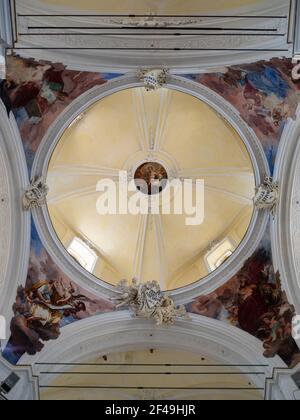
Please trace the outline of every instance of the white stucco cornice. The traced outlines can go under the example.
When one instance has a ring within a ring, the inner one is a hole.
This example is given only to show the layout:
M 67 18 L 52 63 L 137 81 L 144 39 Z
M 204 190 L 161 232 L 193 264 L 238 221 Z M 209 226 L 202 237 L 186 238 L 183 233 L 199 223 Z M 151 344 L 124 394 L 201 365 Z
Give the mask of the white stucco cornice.
M 1 355 L 0 357 L 0 383 L 6 379 L 11 373 L 15 373 L 19 377 L 19 381 L 9 394 L 5 396 L 9 400 L 38 400 L 39 396 L 38 377 L 34 376 L 32 366 L 13 366 L 8 363 Z
M 208 34 L 199 36 L 191 34 L 182 37 L 174 36 L 167 37 L 151 36 L 126 36 L 126 31 L 122 32 L 122 36 L 75 35 L 78 29 L 67 31 L 55 31 L 60 35 L 52 36 L 43 36 L 44 29 L 32 30 L 30 26 L 37 26 L 43 28 L 55 25 L 59 27 L 70 26 L 78 26 L 95 28 L 116 26 L 115 19 L 89 16 L 84 16 L 78 10 L 61 6 L 54 6 L 34 0 L 21 0 L 17 2 L 18 18 L 18 35 L 17 53 L 25 57 L 50 60 L 54 62 L 62 62 L 70 68 L 77 70 L 85 70 L 105 72 L 110 71 L 125 73 L 139 67 L 159 66 L 164 65 L 170 68 L 178 74 L 185 73 L 198 73 L 230 65 L 254 62 L 280 56 L 292 57 L 293 53 L 292 44 L 288 43 L 290 25 L 289 19 L 290 5 L 289 0 L 266 0 L 258 4 L 226 11 L 227 17 L 222 17 L 225 13 L 218 13 L 221 17 L 211 17 L 200 20 L 199 26 L 218 28 L 248 28 L 253 30 L 236 37 L 237 30 L 229 31 L 216 31 L 217 35 Z M 82 15 L 77 17 L 56 16 L 54 20 L 46 14 L 58 14 L 62 15 L 71 14 Z M 188 27 L 191 23 L 186 18 L 186 25 L 178 26 L 179 30 L 184 27 Z M 260 16 L 259 20 L 254 18 L 249 19 L 240 16 Z M 147 51 L 139 48 L 155 48 L 155 51 Z M 271 30 L 276 30 L 276 36 L 272 36 Z M 178 48 L 182 50 L 171 51 L 167 49 Z M 21 16 L 32 14 L 36 16 Z M 260 36 L 265 31 L 266 36 Z M 39 36 L 31 35 L 36 32 Z M 128 49 L 123 51 L 118 48 Z
M 300 1 L 298 0 L 292 0 L 292 4 L 294 15 L 294 21 L 292 27 L 293 25 L 294 31 L 294 55 L 297 60 L 300 60 Z

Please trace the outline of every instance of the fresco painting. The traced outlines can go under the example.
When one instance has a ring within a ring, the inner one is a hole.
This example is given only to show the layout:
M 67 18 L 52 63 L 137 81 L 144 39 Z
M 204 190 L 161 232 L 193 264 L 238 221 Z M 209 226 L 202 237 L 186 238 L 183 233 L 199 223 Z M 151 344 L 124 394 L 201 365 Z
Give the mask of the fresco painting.
M 291 75 L 293 67 L 293 62 L 289 59 L 285 59 L 275 58 L 270 61 L 242 65 L 221 69 L 217 72 L 197 75 L 188 75 L 187 77 L 208 87 L 220 95 L 235 107 L 239 112 L 242 117 L 254 131 L 264 147 L 270 166 L 271 172 L 273 171 L 277 150 L 283 130 L 288 118 L 295 118 L 296 112 L 300 98 L 300 84 L 292 81 Z
M 32 165 L 35 153 L 43 138 L 50 126 L 72 101 L 95 86 L 100 86 L 106 83 L 107 81 L 119 76 L 119 74 L 109 73 L 102 74 L 98 73 L 75 71 L 67 69 L 63 64 L 40 61 L 38 62 L 32 59 L 23 59 L 17 56 L 9 56 L 7 64 L 7 80 L 3 83 L 2 90 L 7 108 L 13 111 L 20 130 L 23 142 L 29 168 L 30 169 Z
M 200 296 L 187 306 L 188 311 L 230 323 L 263 341 L 265 357 L 273 357 L 278 354 L 290 366 L 300 361 L 300 352 L 291 335 L 291 322 L 294 315 L 294 309 L 289 303 L 281 285 L 279 273 L 274 272 L 268 230 L 267 234 L 256 253 L 247 261 L 242 269 L 226 284 L 208 296 Z M 47 253 L 40 240 L 32 221 L 31 253 L 26 286 L 19 286 L 11 327 L 11 338 L 2 355 L 15 365 L 24 354 L 34 355 L 42 350 L 47 341 L 57 339 L 63 327 L 69 324 L 94 315 L 114 311 L 114 305 L 107 300 L 96 298 L 80 288 L 60 270 Z M 288 118 L 294 118 L 299 101 L 300 85 L 291 82 L 292 61 L 285 59 L 274 59 L 270 61 L 232 67 L 213 73 L 186 76 L 210 88 L 222 96 L 236 108 L 248 124 L 256 133 L 264 148 L 272 170 L 282 132 Z M 19 126 L 30 171 L 37 150 L 45 133 L 53 122 L 74 99 L 94 86 L 103 84 L 119 75 L 82 72 L 68 70 L 64 65 L 22 59 L 13 55 L 8 61 L 8 79 L 1 87 L 1 93 L 8 111 L 12 110 Z
M 213 318 L 237 327 L 263 341 L 264 355 L 267 359 L 278 355 L 285 361 L 288 366 L 294 366 L 300 362 L 300 352 L 292 336 L 292 321 L 295 314 L 295 308 L 289 304 L 286 293 L 282 289 L 280 273 L 275 271 L 272 262 L 271 243 L 265 238 L 256 252 L 244 265 L 242 269 L 230 280 L 223 286 L 208 296 L 200 296 L 188 305 L 188 311 L 199 315 Z
M 5 358 L 14 364 L 25 354 L 34 355 L 44 348 L 45 342 L 56 339 L 60 336 L 61 328 L 72 323 L 94 315 L 114 311 L 114 304 L 108 300 L 96 298 L 80 288 L 61 271 L 53 261 L 41 243 L 32 221 L 31 250 L 28 274 L 25 287 L 20 286 L 17 293 L 16 302 L 14 306 L 14 316 L 11 322 L 11 338 L 3 354 Z

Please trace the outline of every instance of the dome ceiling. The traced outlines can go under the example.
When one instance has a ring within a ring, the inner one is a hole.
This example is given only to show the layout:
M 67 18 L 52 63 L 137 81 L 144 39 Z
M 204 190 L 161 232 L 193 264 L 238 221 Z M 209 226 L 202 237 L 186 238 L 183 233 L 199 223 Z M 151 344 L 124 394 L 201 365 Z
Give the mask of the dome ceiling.
M 98 102 L 72 123 L 62 136 L 50 161 L 47 182 L 50 188 L 48 207 L 53 226 L 62 244 L 83 266 L 88 267 L 72 247 L 75 237 L 96 255 L 96 261 L 88 270 L 102 280 L 116 285 L 122 278 L 130 279 L 136 275 L 141 281 L 158 280 L 163 290 L 173 290 L 202 279 L 224 262 L 233 253 L 245 236 L 252 218 L 255 182 L 252 164 L 243 142 L 235 130 L 209 106 L 192 96 L 164 88 L 155 92 L 146 92 L 144 87 L 120 91 Z M 205 216 L 202 225 L 190 226 L 186 225 L 186 215 L 167 214 L 131 215 L 98 215 L 97 202 L 100 193 L 95 190 L 99 180 L 110 179 L 119 182 L 119 170 L 127 171 L 133 179 L 137 173 L 149 175 L 149 170 L 178 179 L 203 179 L 205 188 Z

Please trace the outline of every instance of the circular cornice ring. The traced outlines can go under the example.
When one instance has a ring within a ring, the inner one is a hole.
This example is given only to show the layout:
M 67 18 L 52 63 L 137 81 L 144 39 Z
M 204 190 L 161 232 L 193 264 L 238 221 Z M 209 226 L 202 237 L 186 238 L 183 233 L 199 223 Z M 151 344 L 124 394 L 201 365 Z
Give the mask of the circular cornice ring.
M 238 133 L 244 142 L 252 161 L 256 184 L 260 184 L 266 175 L 270 174 L 269 166 L 262 146 L 254 132 L 241 117 L 236 109 L 218 94 L 203 85 L 185 78 L 170 75 L 165 87 L 189 94 L 199 99 L 209 105 L 223 117 Z M 50 159 L 55 148 L 63 133 L 75 119 L 96 102 L 112 94 L 125 89 L 143 86 L 137 76 L 131 74 L 120 77 L 108 82 L 104 85 L 95 87 L 72 102 L 52 125 L 47 132 L 36 154 L 32 170 L 32 178 L 42 176 L 46 178 Z M 226 283 L 242 267 L 244 263 L 255 251 L 259 245 L 266 229 L 269 217 L 267 213 L 255 210 L 249 229 L 244 239 L 235 253 L 235 257 L 231 258 L 218 269 L 204 279 L 180 289 L 170 292 L 170 296 L 178 303 L 188 303 L 198 296 L 212 292 Z M 103 281 L 96 279 L 93 275 L 88 273 L 73 260 L 68 254 L 56 235 L 50 219 L 47 206 L 33 210 L 33 216 L 41 241 L 50 255 L 63 272 L 71 278 L 76 280 L 77 284 L 92 293 L 102 297 L 112 297 L 117 293 L 115 287 Z

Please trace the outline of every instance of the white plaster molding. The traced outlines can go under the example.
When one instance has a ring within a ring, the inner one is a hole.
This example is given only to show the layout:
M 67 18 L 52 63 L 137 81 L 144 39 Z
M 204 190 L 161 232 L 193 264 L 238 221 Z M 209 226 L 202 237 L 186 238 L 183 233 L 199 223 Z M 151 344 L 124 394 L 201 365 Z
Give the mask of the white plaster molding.
M 143 265 L 145 250 L 147 232 L 148 226 L 150 219 L 151 215 L 141 215 L 139 221 L 137 241 L 134 259 L 133 277 L 140 279 L 142 275 L 143 269 Z
M 165 279 L 168 278 L 168 268 L 166 250 L 164 233 L 163 230 L 162 219 L 161 215 L 151 215 L 151 223 L 153 224 L 155 232 L 156 248 L 158 254 L 159 268 L 159 281 L 161 289 L 165 291 Z
M 2 42 L 5 47 L 12 46 L 13 42 L 13 33 L 12 24 L 11 13 L 10 0 L 1 0 L 0 5 L 0 42 L 1 44 Z
M 219 36 L 205 36 L 197 37 L 192 34 L 182 37 L 172 36 L 168 37 L 138 36 L 107 36 L 103 37 L 95 36 L 76 36 L 77 29 L 70 31 L 68 35 L 64 34 L 53 37 L 41 36 L 29 36 L 28 26 L 32 25 L 42 27 L 49 26 L 49 19 L 44 15 L 53 13 L 57 14 L 78 13 L 75 9 L 69 9 L 56 5 L 42 4 L 36 0 L 20 0 L 17 4 L 18 14 L 43 14 L 43 17 L 19 17 L 19 32 L 24 33 L 20 37 L 16 47 L 51 47 L 49 50 L 16 50 L 21 56 L 49 60 L 56 62 L 62 62 L 70 68 L 78 70 L 111 71 L 125 73 L 138 67 L 151 68 L 165 66 L 172 69 L 173 73 L 208 71 L 206 69 L 270 59 L 275 56 L 285 56 L 292 57 L 292 45 L 287 43 L 287 36 L 279 37 L 253 35 L 237 37 L 233 35 Z M 227 18 L 199 18 L 198 23 L 206 27 L 228 27 L 278 29 L 278 33 L 288 33 L 288 19 L 269 19 L 268 15 L 289 16 L 289 0 L 266 0 L 259 4 L 225 11 L 227 16 L 244 15 L 261 16 L 265 19 Z M 70 22 L 76 26 L 96 26 L 104 23 L 107 28 L 115 24 L 114 19 L 85 16 L 69 18 L 63 16 L 55 18 L 55 24 L 59 26 L 70 26 Z M 115 51 L 87 50 L 86 47 L 103 48 L 154 48 L 205 48 L 201 51 L 132 51 Z M 71 50 L 51 50 L 56 46 L 74 48 Z M 249 48 L 249 51 L 231 51 L 235 49 Z M 273 49 L 276 51 L 256 51 L 256 49 Z M 229 49 L 225 51 L 213 51 L 219 48 Z M 133 30 L 137 31 L 134 25 Z
M 42 176 L 46 179 L 49 161 L 56 146 L 64 131 L 75 118 L 96 102 L 107 96 L 124 89 L 142 86 L 136 75 L 129 75 L 112 80 L 104 85 L 95 87 L 78 98 L 66 109 L 52 125 L 47 132 L 36 154 L 32 172 L 32 179 Z M 252 160 L 257 186 L 261 183 L 264 178 L 265 174 L 269 175 L 269 166 L 262 146 L 254 132 L 240 116 L 236 109 L 215 92 L 200 84 L 181 77 L 169 76 L 166 87 L 193 95 L 208 104 L 227 120 L 236 130 L 243 140 Z M 179 304 L 191 302 L 194 298 L 203 294 L 208 294 L 224 284 L 242 267 L 245 261 L 257 250 L 268 223 L 268 213 L 255 211 L 248 231 L 242 243 L 236 252 L 234 258 L 230 259 L 215 272 L 199 282 L 175 291 L 170 294 L 175 303 Z M 67 253 L 54 232 L 47 208 L 33 209 L 33 216 L 41 239 L 46 249 L 59 267 L 71 278 L 88 291 L 102 297 L 114 297 L 116 292 L 114 287 L 95 278 L 78 265 Z
M 0 152 L 1 166 L 0 164 L 1 185 L 0 189 L 4 202 L 0 202 L 0 260 L 3 265 L 0 268 L 1 277 L 0 282 L 0 314 L 6 318 L 7 322 L 7 336 L 9 336 L 9 322 L 13 315 L 12 307 L 15 301 L 18 286 L 25 284 L 27 276 L 30 246 L 30 215 L 23 212 L 22 205 L 22 195 L 29 182 L 28 173 L 24 151 L 19 131 L 14 117 L 11 112 L 9 118 L 7 112 L 2 102 L 0 100 Z
M 216 320 L 195 315 L 191 315 L 191 321 L 180 320 L 174 326 L 164 327 L 156 327 L 149 321 L 138 319 L 133 319 L 129 312 L 123 311 L 96 316 L 73 324 L 63 328 L 61 336 L 55 341 L 48 343 L 42 352 L 35 356 L 25 356 L 19 361 L 23 365 L 32 365 L 36 376 L 41 372 L 51 371 L 62 372 L 66 370 L 66 366 L 58 366 L 57 363 L 83 363 L 94 358 L 114 353 L 151 349 L 171 349 L 189 352 L 211 358 L 220 364 L 251 365 L 251 371 L 256 372 L 264 371 L 267 377 L 272 378 L 274 368 L 282 368 L 286 367 L 280 358 L 267 359 L 263 358 L 263 347 L 260 341 L 239 329 Z M 251 382 L 261 389 L 265 387 L 264 377 L 257 375 L 248 375 Z M 43 376 L 43 384 L 51 381 L 52 376 Z M 284 398 L 289 399 L 290 394 L 283 389 Z M 242 372 L 249 368 L 239 367 Z M 292 379 L 288 386 L 294 385 Z M 43 363 L 48 365 L 37 365 Z
M 274 265 L 275 269 L 280 271 L 283 288 L 287 293 L 289 301 L 295 306 L 296 312 L 300 316 L 300 107 L 299 105 L 295 120 L 289 120 L 284 130 L 278 152 L 275 165 L 274 178 L 280 185 L 280 196 L 278 206 L 277 216 L 275 220 L 271 222 L 271 236 Z M 297 344 L 300 345 L 300 339 Z
M 29 366 L 14 366 L 10 365 L 7 361 L 0 356 L 0 383 L 4 380 L 13 372 L 19 376 L 20 380 L 12 390 L 7 396 L 8 400 L 39 400 L 39 395 L 38 378 L 33 375 L 33 369 Z
M 276 368 L 272 377 L 266 381 L 266 390 L 265 394 L 266 400 L 299 400 L 299 389 L 298 387 L 292 378 L 300 369 L 300 365 L 298 365 L 292 369 L 284 369 Z
M 0 79 L 6 79 L 6 47 L 12 47 L 14 42 L 13 37 L 13 32 L 11 14 L 11 4 L 10 0 L 1 0 L 0 5 Z
M 8 254 L 10 239 L 11 232 L 10 232 L 12 220 L 11 219 L 11 202 L 9 198 L 10 191 L 9 190 L 9 177 L 6 165 L 6 157 L 4 154 L 4 146 L 2 143 L 4 137 L 2 132 L 1 138 L 0 157 L 0 236 L 1 240 L 0 245 L 0 288 L 2 287 L 4 282 L 8 264 L 9 254 Z M 7 111 L 0 105 L 3 112 L 4 113 Z M 6 114 L 5 117 L 6 120 Z
M 294 25 L 294 55 L 299 61 L 300 57 L 300 4 L 299 0 L 293 0 L 293 10 L 295 14 Z

